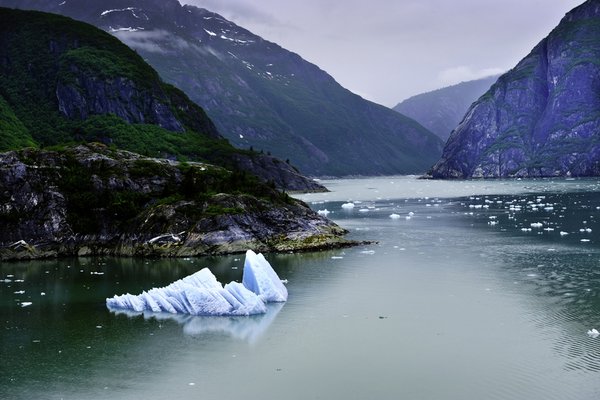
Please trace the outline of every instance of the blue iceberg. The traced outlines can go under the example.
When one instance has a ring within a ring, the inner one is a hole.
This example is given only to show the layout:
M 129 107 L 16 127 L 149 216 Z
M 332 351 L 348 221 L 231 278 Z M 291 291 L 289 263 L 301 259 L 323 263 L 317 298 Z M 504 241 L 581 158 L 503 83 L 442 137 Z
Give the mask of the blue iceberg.
M 287 289 L 266 259 L 261 255 L 248 250 L 245 259 L 242 283 L 231 282 L 223 286 L 207 267 L 193 274 L 162 288 L 154 288 L 139 295 L 126 294 L 106 299 L 107 307 L 112 310 L 127 310 L 137 312 L 151 311 L 156 313 L 187 314 L 197 316 L 234 316 L 262 314 L 267 312 L 266 302 L 286 302 L 288 295 Z

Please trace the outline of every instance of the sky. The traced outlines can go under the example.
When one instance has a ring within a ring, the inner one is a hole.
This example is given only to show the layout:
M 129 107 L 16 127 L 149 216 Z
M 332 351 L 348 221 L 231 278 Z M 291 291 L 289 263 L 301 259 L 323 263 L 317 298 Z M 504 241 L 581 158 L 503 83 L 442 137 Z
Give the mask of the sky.
M 583 0 L 324 0 L 283 1 L 279 0 L 182 0 L 183 3 L 196 5 L 217 13 L 267 40 L 272 41 L 314 63 L 334 77 L 341 85 L 365 98 L 390 107 L 411 96 L 464 81 L 475 79 L 509 70 L 557 25 L 566 12 L 580 4 Z

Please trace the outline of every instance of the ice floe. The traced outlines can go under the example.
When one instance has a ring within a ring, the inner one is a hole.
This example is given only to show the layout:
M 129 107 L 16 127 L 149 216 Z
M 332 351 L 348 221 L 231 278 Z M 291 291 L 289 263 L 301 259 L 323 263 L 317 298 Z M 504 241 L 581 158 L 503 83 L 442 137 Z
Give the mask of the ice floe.
M 149 311 L 157 313 L 226 316 L 263 314 L 267 312 L 266 302 L 283 302 L 287 300 L 288 294 L 287 290 L 265 257 L 248 249 L 246 255 L 242 283 L 231 282 L 223 286 L 207 267 L 193 274 L 164 287 L 144 291 L 139 295 L 126 294 L 106 299 L 107 307 L 112 310 L 126 310 L 139 313 Z

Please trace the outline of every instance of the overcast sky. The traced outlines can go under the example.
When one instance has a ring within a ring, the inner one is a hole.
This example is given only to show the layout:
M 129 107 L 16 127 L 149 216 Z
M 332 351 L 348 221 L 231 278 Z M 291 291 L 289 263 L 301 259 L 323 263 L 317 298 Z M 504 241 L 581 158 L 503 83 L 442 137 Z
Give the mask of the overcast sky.
M 325 70 L 346 88 L 368 99 L 390 107 L 410 96 L 463 81 L 481 77 L 510 69 L 556 26 L 565 13 L 584 0 L 308 0 L 297 1 L 267 0 L 181 0 L 218 13 L 258 35 L 300 55 Z

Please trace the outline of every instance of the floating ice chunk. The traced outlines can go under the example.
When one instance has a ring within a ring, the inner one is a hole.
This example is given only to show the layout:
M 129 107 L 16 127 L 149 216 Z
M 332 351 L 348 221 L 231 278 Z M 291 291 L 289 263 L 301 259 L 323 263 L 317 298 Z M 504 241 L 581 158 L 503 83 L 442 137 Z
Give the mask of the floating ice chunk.
M 563 236 L 569 235 L 569 233 L 564 231 L 560 231 L 560 235 Z
M 600 332 L 597 329 L 593 328 L 595 329 L 588 330 L 587 333 L 591 338 L 597 338 L 600 336 Z
M 534 222 L 536 223 L 532 223 L 529 225 L 533 228 L 542 228 L 543 226 L 543 224 L 539 222 Z
M 330 212 L 329 210 L 325 209 L 323 210 L 318 210 L 317 212 L 318 214 L 326 217 Z
M 341 208 L 344 209 L 353 209 L 355 206 L 355 204 L 351 202 L 346 203 L 342 204 Z
M 139 295 L 126 294 L 106 299 L 108 309 L 132 311 L 138 313 L 149 311 L 156 313 L 202 315 L 247 315 L 262 314 L 267 311 L 266 302 L 287 300 L 287 290 L 273 269 L 261 254 L 257 255 L 253 252 L 248 251 L 244 271 L 243 284 L 232 282 L 223 287 L 209 269 L 205 268 L 193 274 L 162 288 L 154 288 L 148 291 L 144 291 Z
M 400 217 L 401 216 L 395 213 L 394 213 L 390 215 L 389 218 L 394 219 L 399 219 Z
M 264 302 L 282 302 L 287 300 L 288 296 L 287 290 L 271 266 L 262 254 L 256 254 L 251 250 L 246 251 L 246 257 L 244 265 L 244 270 L 242 282 L 245 287 L 259 296 Z
M 21 307 L 27 307 L 33 304 L 31 303 L 33 302 L 21 302 Z

